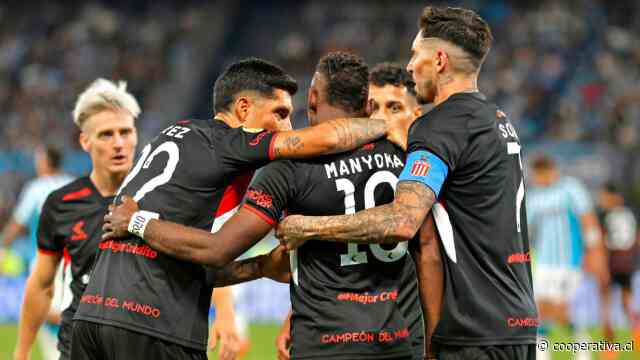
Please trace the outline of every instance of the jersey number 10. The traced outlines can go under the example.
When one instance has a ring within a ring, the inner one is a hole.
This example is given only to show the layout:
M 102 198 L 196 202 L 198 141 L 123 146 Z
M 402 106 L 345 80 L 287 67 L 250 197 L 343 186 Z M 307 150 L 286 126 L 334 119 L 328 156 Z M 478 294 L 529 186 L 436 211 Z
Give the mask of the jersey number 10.
M 378 171 L 371 176 L 365 184 L 364 195 L 365 208 L 370 208 L 376 206 L 374 193 L 377 186 L 383 183 L 388 183 L 395 190 L 398 179 L 392 172 L 386 171 Z M 406 254 L 408 246 L 408 241 L 398 243 L 396 247 L 390 250 L 386 250 L 377 244 L 369 244 L 371 252 L 378 260 L 384 262 L 393 262 L 399 260 Z M 345 214 L 353 214 L 356 212 L 355 203 L 355 185 L 348 179 L 344 178 L 336 179 L 336 186 L 337 190 L 345 193 L 345 197 L 344 201 L 345 207 Z M 357 243 L 348 243 L 348 253 L 340 255 L 340 260 L 341 266 L 348 266 L 368 263 L 367 251 L 359 251 Z

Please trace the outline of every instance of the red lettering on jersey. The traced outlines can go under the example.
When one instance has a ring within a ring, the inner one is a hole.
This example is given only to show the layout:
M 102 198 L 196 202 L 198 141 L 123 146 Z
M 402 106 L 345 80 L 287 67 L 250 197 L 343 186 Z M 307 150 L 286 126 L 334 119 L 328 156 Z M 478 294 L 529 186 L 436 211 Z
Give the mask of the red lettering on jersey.
M 186 125 L 191 123 L 191 121 L 189 120 L 181 120 L 176 122 L 177 125 Z
M 516 253 L 512 254 L 508 257 L 507 262 L 508 264 L 519 263 L 526 263 L 531 261 L 530 254 L 528 253 L 524 253 L 520 252 L 522 253 Z
M 88 237 L 86 233 L 83 229 L 85 223 L 83 220 L 78 222 L 73 226 L 72 231 L 73 233 L 69 240 L 76 241 L 84 240 Z
M 430 168 L 430 165 L 425 157 L 422 157 L 421 159 L 414 162 L 410 172 L 411 175 L 421 177 L 426 176 Z
M 398 296 L 398 290 L 391 290 L 393 291 L 388 291 L 377 294 L 372 294 L 366 293 L 362 294 L 354 293 L 341 293 L 337 294 L 336 299 L 337 301 L 352 302 L 356 302 L 364 305 L 373 304 L 380 302 L 393 301 L 397 300 Z
M 271 132 L 265 131 L 258 133 L 257 135 L 254 139 L 249 142 L 249 145 L 252 146 L 256 146 L 263 140 L 265 136 L 266 136 Z
M 141 256 L 151 259 L 155 259 L 159 253 L 147 245 L 139 245 L 130 243 L 126 243 L 118 241 L 108 240 L 100 243 L 98 247 L 101 250 L 110 250 L 115 253 L 122 252 L 134 255 Z
M 509 328 L 518 327 L 524 328 L 531 327 L 538 327 L 539 325 L 539 319 L 535 318 L 525 317 L 527 318 L 513 318 L 511 317 L 507 319 L 507 324 Z
M 272 208 L 273 204 L 273 200 L 271 195 L 267 193 L 257 189 L 249 189 L 246 193 L 246 197 L 254 201 L 258 205 L 264 208 Z
M 69 201 L 74 200 L 88 196 L 92 193 L 91 189 L 89 187 L 85 187 L 80 190 L 66 194 L 62 199 L 64 201 Z
M 371 143 L 369 143 L 364 145 L 363 144 L 362 149 L 365 150 L 369 151 L 374 149 L 375 148 L 375 144 Z

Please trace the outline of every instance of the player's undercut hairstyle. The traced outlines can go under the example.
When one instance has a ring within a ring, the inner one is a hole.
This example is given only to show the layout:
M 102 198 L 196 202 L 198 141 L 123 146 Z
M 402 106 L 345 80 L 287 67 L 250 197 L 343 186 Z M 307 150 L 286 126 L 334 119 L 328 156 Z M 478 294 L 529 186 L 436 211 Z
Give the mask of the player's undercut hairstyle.
M 474 68 L 469 70 L 477 71 L 481 66 L 492 44 L 493 38 L 489 25 L 474 11 L 467 9 L 452 7 L 440 7 L 426 6 L 419 21 L 419 26 L 423 38 L 438 38 L 449 42 L 459 47 L 467 53 Z
M 396 63 L 382 62 L 384 63 L 377 64 L 371 71 L 369 78 L 369 83 L 383 88 L 386 85 L 391 85 L 397 87 L 405 87 L 410 94 L 415 98 L 417 98 L 417 94 L 415 88 L 415 84 L 411 76 L 404 67 Z
M 295 79 L 280 67 L 268 61 L 257 58 L 247 58 L 234 63 L 227 67 L 221 75 L 217 79 L 214 86 L 214 110 L 216 113 L 229 111 L 231 105 L 239 93 L 246 91 L 253 91 L 265 97 L 270 98 L 274 97 L 274 89 L 279 89 L 287 91 L 292 97 L 297 92 L 298 86 Z
M 51 169 L 57 170 L 61 168 L 62 165 L 63 155 L 62 151 L 58 148 L 52 145 L 46 145 L 44 148 L 44 153 L 46 157 L 47 162 Z
M 352 113 L 356 113 L 364 111 L 368 97 L 368 91 L 369 71 L 368 66 L 362 57 L 348 52 L 338 51 L 336 52 L 331 52 L 321 58 L 317 66 L 316 71 L 323 76 L 327 83 L 327 99 L 329 104 L 335 106 Z
M 90 117 L 98 113 L 106 110 L 117 111 L 127 111 L 136 119 L 139 115 L 141 111 L 139 104 L 133 95 L 126 90 L 127 86 L 125 81 L 116 82 L 100 78 L 91 83 L 85 91 L 81 93 L 76 102 L 73 112 L 73 119 L 76 125 L 81 128 L 86 120 Z

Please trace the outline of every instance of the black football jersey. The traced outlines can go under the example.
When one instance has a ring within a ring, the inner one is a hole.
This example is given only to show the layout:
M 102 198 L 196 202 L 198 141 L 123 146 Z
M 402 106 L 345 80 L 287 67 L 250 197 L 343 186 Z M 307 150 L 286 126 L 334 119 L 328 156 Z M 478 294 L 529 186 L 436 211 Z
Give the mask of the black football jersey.
M 102 197 L 88 177 L 82 177 L 51 193 L 43 205 L 37 232 L 37 239 L 39 252 L 45 254 L 63 254 L 65 275 L 71 274 L 70 286 L 72 294 L 72 299 L 63 299 L 63 304 L 70 304 L 63 310 L 59 335 L 59 346 L 64 353 L 69 353 L 70 349 L 71 329 L 71 322 L 78 307 L 79 301 L 90 279 L 91 271 L 102 233 L 103 218 L 113 197 Z
M 525 193 L 519 139 L 506 115 L 479 93 L 460 93 L 454 95 L 417 120 L 409 130 L 409 152 L 425 150 L 437 155 L 447 166 L 449 171 L 433 213 L 441 239 L 445 281 L 443 309 L 434 336 L 434 342 L 454 345 L 525 344 L 535 343 L 538 318 L 533 295 L 526 213 L 523 204 Z
M 268 162 L 273 155 L 271 145 L 276 133 L 233 128 L 218 120 L 183 120 L 163 130 L 150 144 L 145 146 L 132 170 L 125 179 L 119 194 L 133 197 L 138 203 L 140 209 L 158 213 L 160 219 L 208 230 L 216 227 L 238 207 L 254 170 Z M 140 238 L 132 235 L 125 239 L 105 241 L 100 243 L 92 278 L 81 300 L 76 319 L 121 327 L 199 350 L 206 350 L 208 331 L 208 313 L 213 285 L 207 281 L 206 269 L 202 266 L 176 259 L 153 250 Z
M 292 277 L 291 289 L 292 315 L 292 359 L 379 359 L 421 355 L 423 351 L 423 329 L 415 269 L 412 257 L 407 255 L 407 242 L 387 246 L 314 241 L 309 241 L 290 254 Z M 370 144 L 356 151 L 304 161 L 280 161 L 269 164 L 259 173 L 247 192 L 245 207 L 274 225 L 286 209 L 288 214 L 321 215 L 352 214 L 360 210 L 391 202 L 399 175 L 404 165 L 405 155 L 401 150 L 385 140 Z

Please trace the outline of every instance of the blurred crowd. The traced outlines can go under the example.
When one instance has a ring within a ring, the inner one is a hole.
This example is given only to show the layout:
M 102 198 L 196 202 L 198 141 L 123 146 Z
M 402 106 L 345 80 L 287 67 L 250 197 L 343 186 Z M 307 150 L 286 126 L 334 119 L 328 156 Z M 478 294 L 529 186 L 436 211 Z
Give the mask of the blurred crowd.
M 296 76 L 302 89 L 296 97 L 296 123 L 304 124 L 306 92 L 316 61 L 329 50 L 350 49 L 362 54 L 371 65 L 383 61 L 407 62 L 418 16 L 425 1 L 238 1 L 238 12 L 215 1 L 206 8 L 206 2 L 142 2 L 138 5 L 115 1 L 81 2 L 42 2 L 37 11 L 25 4 L 0 5 L 0 199 L 0 225 L 30 167 L 29 156 L 35 145 L 42 142 L 53 143 L 69 150 L 78 150 L 77 134 L 70 117 L 73 101 L 80 90 L 98 76 L 128 80 L 130 90 L 141 100 L 143 115 L 137 126 L 143 132 L 153 132 L 174 119 L 164 118 L 160 106 L 168 101 L 150 101 L 154 92 L 163 91 L 172 73 L 200 71 L 201 82 L 210 82 L 226 63 L 243 56 L 256 55 L 274 60 Z M 574 153 L 593 152 L 596 160 L 576 161 L 580 168 L 575 172 L 593 186 L 608 180 L 625 179 L 622 188 L 636 206 L 640 203 L 640 187 L 634 185 L 640 177 L 640 167 L 633 155 L 640 144 L 640 19 L 640 2 L 628 0 L 609 2 L 602 0 L 539 1 L 467 0 L 445 3 L 473 8 L 489 21 L 495 37 L 494 46 L 482 70 L 480 88 L 507 112 L 517 128 L 525 146 L 551 142 L 568 143 Z M 191 35 L 199 22 L 215 23 L 211 18 L 216 12 L 228 18 L 222 51 L 205 71 L 189 66 L 194 48 Z M 201 90 L 197 99 L 190 99 L 190 104 L 210 104 L 212 83 L 191 85 Z M 210 113 L 209 109 L 186 108 L 184 115 Z

